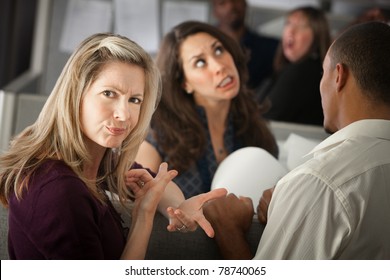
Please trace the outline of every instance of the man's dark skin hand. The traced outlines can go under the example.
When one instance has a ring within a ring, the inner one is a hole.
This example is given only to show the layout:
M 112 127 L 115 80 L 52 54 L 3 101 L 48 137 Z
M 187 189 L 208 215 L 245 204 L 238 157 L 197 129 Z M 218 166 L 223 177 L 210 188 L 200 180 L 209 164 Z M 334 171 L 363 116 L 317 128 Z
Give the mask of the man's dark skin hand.
M 246 234 L 250 227 L 253 220 L 254 213 L 252 200 L 250 198 L 244 197 L 237 198 L 234 194 L 230 194 L 225 197 L 216 199 L 204 205 L 203 209 L 205 217 L 212 225 L 215 231 L 215 239 L 219 247 L 221 254 L 224 259 L 252 259 L 253 257 L 248 243 L 246 239 Z
M 257 207 L 257 214 L 259 222 L 265 224 L 267 223 L 268 208 L 272 197 L 272 195 L 275 188 L 275 187 L 271 187 L 273 188 L 267 189 L 263 192 L 262 196 L 259 201 L 259 203 Z

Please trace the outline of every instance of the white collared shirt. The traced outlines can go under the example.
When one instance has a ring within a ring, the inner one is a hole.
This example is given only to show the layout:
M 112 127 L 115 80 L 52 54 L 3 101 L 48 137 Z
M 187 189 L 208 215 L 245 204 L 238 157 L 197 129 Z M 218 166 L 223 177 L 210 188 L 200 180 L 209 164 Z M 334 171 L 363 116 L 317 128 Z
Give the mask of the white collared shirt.
M 261 238 L 255 259 L 390 259 L 390 121 L 382 120 L 363 120 L 351 124 L 332 135 L 322 142 L 311 152 L 312 158 L 290 172 L 278 182 L 271 201 L 268 214 L 268 223 Z

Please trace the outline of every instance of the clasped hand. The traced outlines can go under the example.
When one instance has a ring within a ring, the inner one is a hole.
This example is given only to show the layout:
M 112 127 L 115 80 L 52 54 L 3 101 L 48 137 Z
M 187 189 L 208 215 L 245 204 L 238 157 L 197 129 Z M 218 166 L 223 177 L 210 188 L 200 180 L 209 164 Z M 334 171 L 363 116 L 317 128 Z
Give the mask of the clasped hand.
M 152 177 L 151 174 L 144 169 L 132 169 L 125 173 L 125 180 L 126 184 L 134 194 L 135 197 L 133 213 L 133 218 L 137 218 L 141 214 L 149 213 L 150 216 L 154 216 L 157 206 L 161 199 L 167 185 L 177 174 L 177 171 L 173 170 L 168 171 L 168 164 L 162 163 L 155 178 Z M 169 217 L 169 224 L 166 229 L 171 232 L 177 231 L 181 228 L 181 232 L 191 231 L 195 231 L 199 225 L 209 237 L 214 237 L 214 230 L 203 214 L 203 205 L 207 202 L 213 199 L 226 196 L 228 190 L 221 188 L 195 196 L 183 201 L 177 208 L 173 207 L 168 207 L 166 211 Z
M 177 224 L 181 225 L 185 225 L 186 230 L 191 231 L 195 231 L 198 225 L 202 228 L 209 237 L 213 238 L 215 233 L 213 228 L 209 222 L 205 217 L 203 211 L 203 207 L 205 203 L 211 200 L 222 197 L 226 196 L 227 190 L 223 188 L 215 189 L 206 193 L 200 194 L 196 196 L 190 198 L 184 201 L 180 204 L 178 208 L 168 207 L 167 211 L 170 218 L 170 223 L 167 228 L 171 232 L 178 230 Z
M 176 170 L 169 170 L 168 172 L 168 167 L 167 163 L 162 163 L 159 168 L 159 170 L 155 178 L 145 169 L 132 169 L 126 172 L 125 177 L 125 182 L 126 184 L 134 194 L 134 207 L 132 215 L 134 219 L 140 214 L 149 214 L 154 217 L 155 212 L 158 204 L 159 203 L 167 185 L 178 173 Z

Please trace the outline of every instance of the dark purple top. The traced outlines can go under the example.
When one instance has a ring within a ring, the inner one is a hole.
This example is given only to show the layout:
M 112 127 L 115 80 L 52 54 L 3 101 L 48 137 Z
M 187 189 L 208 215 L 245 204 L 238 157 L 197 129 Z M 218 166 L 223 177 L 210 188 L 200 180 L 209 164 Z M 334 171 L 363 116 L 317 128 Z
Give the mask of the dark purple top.
M 63 161 L 48 160 L 37 169 L 28 185 L 28 189 L 24 194 L 21 201 L 17 201 L 15 196 L 11 197 L 9 207 L 9 227 L 8 244 L 10 259 L 119 259 L 124 248 L 126 240 L 125 231 L 122 226 L 120 217 L 110 202 L 104 205 L 94 198 L 85 185 L 71 169 Z

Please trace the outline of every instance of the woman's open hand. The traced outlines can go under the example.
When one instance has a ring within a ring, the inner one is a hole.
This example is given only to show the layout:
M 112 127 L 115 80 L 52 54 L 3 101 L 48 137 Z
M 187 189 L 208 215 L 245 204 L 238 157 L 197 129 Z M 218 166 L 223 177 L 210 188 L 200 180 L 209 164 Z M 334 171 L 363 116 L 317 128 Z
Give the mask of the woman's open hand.
M 181 203 L 178 208 L 168 207 L 167 211 L 170 218 L 170 223 L 167 228 L 170 232 L 176 231 L 185 232 L 190 231 L 194 231 L 199 225 L 205 232 L 209 237 L 214 237 L 214 230 L 203 214 L 203 205 L 207 202 L 214 199 L 226 196 L 227 190 L 222 188 L 220 189 L 215 189 L 209 192 L 198 195 L 190 198 Z

